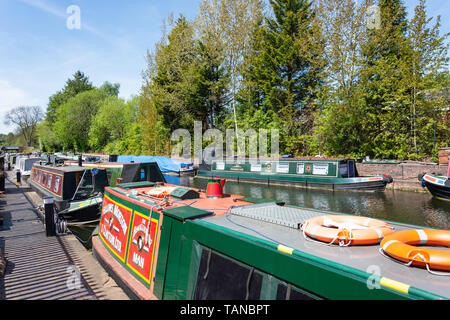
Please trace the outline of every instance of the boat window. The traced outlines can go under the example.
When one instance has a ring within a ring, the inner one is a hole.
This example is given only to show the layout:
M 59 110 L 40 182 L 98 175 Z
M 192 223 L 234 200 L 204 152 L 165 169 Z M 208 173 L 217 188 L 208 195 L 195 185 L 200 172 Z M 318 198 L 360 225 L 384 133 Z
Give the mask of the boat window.
M 106 186 L 108 186 L 108 182 L 107 173 L 105 169 L 99 169 L 95 168 L 95 169 L 85 171 L 85 172 L 81 179 L 79 184 L 78 184 L 76 192 L 72 200 L 82 200 L 94 196 L 99 193 L 103 193 Z
M 147 171 L 143 168 L 141 168 L 140 173 L 140 181 L 147 181 L 146 172 Z
M 47 178 L 47 173 L 44 173 L 43 176 L 42 185 L 45 186 Z
M 92 175 L 90 170 L 86 170 L 81 178 L 81 179 L 77 187 L 76 192 L 73 198 L 73 200 L 80 200 L 88 198 L 89 196 L 93 191 Z
M 260 272 L 249 266 L 245 265 L 207 249 L 203 249 L 199 267 L 194 296 L 194 300 L 244 300 L 248 299 L 255 300 L 260 299 L 260 294 L 262 286 L 262 282 L 263 278 Z
M 32 160 L 34 161 L 26 161 L 25 164 L 25 169 L 23 170 L 28 171 L 30 171 L 31 170 L 34 163 L 38 161 L 36 160 Z
M 262 167 L 261 163 L 251 163 L 250 166 L 251 171 L 254 172 L 260 172 L 262 171 Z
M 49 174 L 47 184 L 47 188 L 50 188 L 51 186 L 52 181 L 53 177 L 54 176 Z
M 60 177 L 56 177 L 54 186 L 53 190 L 56 194 L 58 192 L 59 188 L 59 186 L 61 179 Z
M 289 173 L 289 163 L 278 163 L 277 168 L 277 173 Z
M 216 168 L 214 169 L 219 170 L 224 170 L 225 168 L 225 163 L 223 162 L 216 162 Z
M 329 165 L 328 163 L 322 164 L 316 163 L 314 164 L 313 165 L 313 175 L 328 175 Z
M 42 176 L 42 171 L 39 171 L 39 175 L 37 180 L 40 184 Z
M 305 164 L 303 163 L 298 163 L 297 166 L 297 174 L 304 174 L 305 170 Z
M 277 291 L 276 300 L 314 300 L 318 299 L 318 297 L 304 290 L 287 283 L 283 284 L 284 283 L 280 283 L 277 288 Z
M 339 167 L 339 170 L 341 177 L 346 178 L 348 177 L 348 163 L 341 163 Z

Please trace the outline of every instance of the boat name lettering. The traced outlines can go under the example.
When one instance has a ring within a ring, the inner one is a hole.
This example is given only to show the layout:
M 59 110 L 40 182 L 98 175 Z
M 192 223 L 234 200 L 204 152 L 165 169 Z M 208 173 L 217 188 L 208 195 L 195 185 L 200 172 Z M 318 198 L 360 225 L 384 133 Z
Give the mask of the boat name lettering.
M 139 225 L 134 228 L 132 237 L 134 240 L 135 235 L 139 232 L 143 232 L 145 236 L 145 243 L 148 243 L 148 228 L 145 224 L 145 220 L 143 220 L 143 222 Z
M 102 225 L 102 233 L 107 240 L 114 248 L 116 250 L 120 253 L 121 252 L 122 244 L 120 240 L 114 235 L 110 232 L 109 231 L 105 225 Z
M 145 259 L 136 253 L 133 253 L 133 255 L 132 259 L 133 263 L 137 265 L 139 268 L 143 269 L 144 265 Z
M 115 204 L 109 203 L 103 210 L 103 214 L 112 213 L 114 217 L 116 217 L 121 227 L 121 228 L 123 235 L 126 235 L 127 227 L 127 225 L 121 211 L 120 211 L 119 207 Z

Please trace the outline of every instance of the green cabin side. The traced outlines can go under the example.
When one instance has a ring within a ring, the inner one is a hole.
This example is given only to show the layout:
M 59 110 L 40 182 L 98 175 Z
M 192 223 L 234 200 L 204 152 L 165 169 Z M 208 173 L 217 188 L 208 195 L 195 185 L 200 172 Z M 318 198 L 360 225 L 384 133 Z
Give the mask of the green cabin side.
M 280 179 L 284 176 L 310 178 L 314 177 L 323 178 L 355 178 L 359 176 L 356 166 L 356 161 L 352 159 L 319 159 L 290 159 L 268 160 L 261 159 L 253 161 L 249 160 L 235 160 L 213 161 L 211 168 L 211 173 L 225 172 L 229 173 L 248 174 L 249 177 L 254 176 L 269 175 Z M 200 174 L 206 174 L 203 170 Z
M 379 276 L 362 271 L 290 248 L 285 247 L 274 242 L 232 230 L 201 219 L 212 215 L 210 212 L 187 206 L 153 211 L 156 206 L 150 202 L 144 201 L 151 209 L 147 209 L 129 194 L 114 188 L 107 188 L 105 195 L 114 202 L 131 210 L 131 222 L 136 216 L 152 219 L 157 226 L 155 239 L 159 236 L 158 253 L 152 261 L 152 270 L 156 267 L 153 279 L 143 279 L 129 263 L 128 258 L 123 260 L 113 254 L 113 250 L 107 246 L 110 253 L 129 273 L 149 289 L 153 280 L 153 294 L 157 299 L 174 300 L 218 299 L 225 300 L 242 300 L 337 299 L 357 300 L 362 299 L 390 300 L 401 299 L 441 299 L 442 297 L 411 287 L 405 292 L 400 289 L 382 285 L 376 290 L 370 289 L 367 283 L 384 283 Z M 132 246 L 132 228 L 129 228 L 125 257 L 129 256 L 129 251 Z

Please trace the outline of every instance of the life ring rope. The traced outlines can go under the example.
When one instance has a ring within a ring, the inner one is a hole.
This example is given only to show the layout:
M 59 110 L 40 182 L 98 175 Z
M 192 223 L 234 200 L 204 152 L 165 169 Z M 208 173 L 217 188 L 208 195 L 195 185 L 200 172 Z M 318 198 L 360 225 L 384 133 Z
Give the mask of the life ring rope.
M 433 271 L 430 269 L 429 265 L 426 261 L 425 257 L 422 255 L 418 253 L 417 255 L 412 257 L 410 261 L 408 263 L 404 263 L 390 256 L 381 248 L 379 248 L 379 253 L 385 257 L 395 262 L 408 267 L 411 267 L 412 264 L 417 256 L 421 258 L 425 264 L 426 266 L 427 271 L 431 274 L 439 276 L 450 276 L 450 273 L 444 273 Z
M 431 269 L 450 271 L 450 253 L 447 251 L 416 247 L 422 245 L 450 247 L 450 231 L 442 230 L 425 230 L 417 229 L 401 231 L 388 236 L 381 242 L 379 252 L 384 255 L 408 267 L 415 266 L 425 266 L 429 273 L 442 276 L 450 276 L 450 272 L 443 273 L 432 271 Z
M 394 232 L 393 227 L 379 220 L 364 217 L 354 216 L 347 216 L 338 215 L 334 216 L 321 216 L 310 219 L 303 223 L 301 227 L 303 233 L 303 237 L 307 240 L 322 243 L 326 242 L 328 246 L 337 242 L 341 247 L 347 247 L 351 245 L 366 245 L 379 243 L 385 235 Z

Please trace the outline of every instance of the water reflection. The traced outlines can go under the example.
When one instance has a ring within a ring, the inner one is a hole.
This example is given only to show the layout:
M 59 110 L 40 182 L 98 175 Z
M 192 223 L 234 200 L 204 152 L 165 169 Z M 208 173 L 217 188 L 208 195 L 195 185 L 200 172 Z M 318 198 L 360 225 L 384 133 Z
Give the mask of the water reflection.
M 435 199 L 428 193 L 422 193 L 388 190 L 384 192 L 350 192 L 340 191 L 332 192 L 328 191 L 265 185 L 250 183 L 240 183 L 227 181 L 224 192 L 231 194 L 242 195 L 249 197 L 271 199 L 284 202 L 288 204 L 299 205 L 322 210 L 327 210 L 358 215 L 434 228 L 445 229 L 450 229 L 450 202 Z M 167 182 L 179 185 L 189 186 L 206 190 L 207 179 L 188 177 L 180 177 L 166 176 Z

